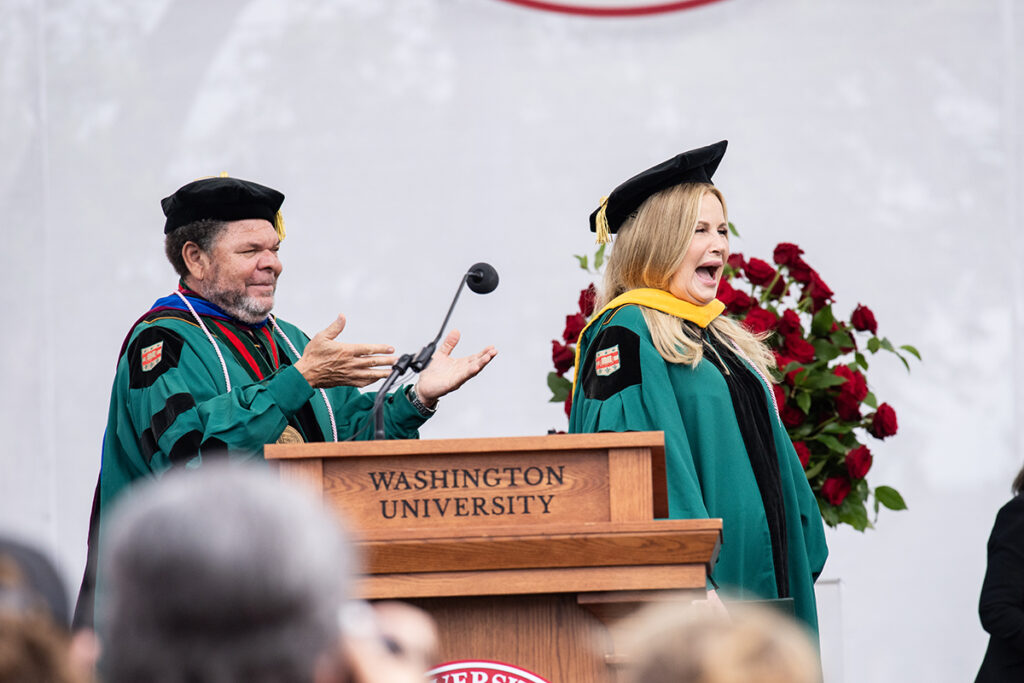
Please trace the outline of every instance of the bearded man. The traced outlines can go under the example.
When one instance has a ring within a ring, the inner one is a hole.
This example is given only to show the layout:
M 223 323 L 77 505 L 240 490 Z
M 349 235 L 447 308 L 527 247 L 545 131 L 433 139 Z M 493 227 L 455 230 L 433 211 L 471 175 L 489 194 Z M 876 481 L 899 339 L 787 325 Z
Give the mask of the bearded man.
M 229 454 L 232 459 L 262 459 L 263 445 L 276 442 L 312 442 L 370 438 L 373 433 L 371 410 L 376 395 L 357 390 L 387 376 L 396 360 L 393 347 L 382 344 L 351 344 L 334 341 L 346 324 L 342 315 L 311 339 L 296 327 L 270 314 L 282 266 L 278 253 L 284 230 L 280 210 L 285 195 L 263 185 L 235 178 L 217 177 L 190 182 L 162 201 L 166 254 L 180 278 L 177 290 L 158 301 L 132 327 L 123 344 L 112 389 L 99 478 L 90 525 L 89 556 L 75 618 L 76 624 L 90 624 L 98 544 L 102 543 L 101 513 L 135 480 L 160 476 L 173 468 L 196 468 L 207 458 Z M 460 336 L 456 330 L 447 336 L 416 384 L 390 394 L 383 403 L 385 430 L 390 438 L 418 438 L 418 427 L 433 413 L 437 400 L 477 374 L 497 354 L 493 346 L 458 360 L 450 356 Z

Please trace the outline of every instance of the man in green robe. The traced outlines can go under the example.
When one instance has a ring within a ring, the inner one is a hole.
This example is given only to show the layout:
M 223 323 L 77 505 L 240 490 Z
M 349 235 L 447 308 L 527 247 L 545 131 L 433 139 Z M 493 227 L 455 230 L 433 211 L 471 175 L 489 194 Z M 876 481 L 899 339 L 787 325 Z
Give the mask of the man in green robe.
M 261 459 L 265 443 L 332 441 L 373 438 L 371 411 L 377 395 L 357 390 L 387 376 L 396 360 L 390 345 L 335 342 L 346 322 L 342 315 L 311 339 L 296 327 L 270 314 L 282 265 L 277 253 L 285 231 L 279 210 L 285 195 L 268 187 L 237 178 L 205 178 L 186 185 L 162 201 L 165 219 L 165 253 L 181 278 L 176 292 L 159 300 L 134 325 L 123 343 L 112 389 L 100 471 L 90 524 L 89 555 L 75 619 L 80 626 L 91 622 L 97 548 L 102 542 L 102 512 L 130 485 L 141 478 L 158 477 L 172 468 L 198 468 L 205 458 Z M 418 427 L 433 413 L 438 399 L 477 374 L 496 355 L 493 347 L 463 358 L 450 357 L 460 335 L 454 331 L 448 335 L 416 383 L 383 399 L 384 430 L 389 438 L 418 438 Z

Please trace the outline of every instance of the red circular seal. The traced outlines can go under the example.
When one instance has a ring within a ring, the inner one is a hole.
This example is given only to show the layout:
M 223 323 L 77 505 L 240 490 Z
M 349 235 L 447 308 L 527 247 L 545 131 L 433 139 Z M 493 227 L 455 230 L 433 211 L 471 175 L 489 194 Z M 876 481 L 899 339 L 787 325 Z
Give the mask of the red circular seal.
M 442 663 L 425 674 L 431 683 L 551 683 L 545 679 L 533 673 L 506 663 L 482 660 L 464 660 Z
M 722 0 L 681 0 L 660 2 L 620 0 L 612 2 L 601 2 L 597 0 L 566 0 L 556 1 L 534 0 L 503 0 L 510 3 L 533 9 L 552 12 L 597 17 L 617 17 L 649 15 L 690 9 Z

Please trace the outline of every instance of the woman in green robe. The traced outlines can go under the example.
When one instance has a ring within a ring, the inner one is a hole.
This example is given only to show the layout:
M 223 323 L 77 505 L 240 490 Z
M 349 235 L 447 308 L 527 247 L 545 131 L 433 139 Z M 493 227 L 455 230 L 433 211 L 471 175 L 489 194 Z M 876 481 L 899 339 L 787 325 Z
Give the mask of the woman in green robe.
M 725 142 L 681 154 L 624 182 L 591 215 L 591 225 L 601 239 L 617 233 L 595 315 L 579 337 L 570 432 L 631 431 L 664 431 L 670 518 L 722 518 L 723 545 L 710 579 L 730 596 L 755 599 L 792 599 L 796 616 L 816 631 L 817 619 L 813 584 L 825 562 L 827 552 L 820 513 L 793 446 L 779 418 L 770 379 L 775 360 L 761 339 L 722 313 L 725 306 L 714 297 L 729 254 L 729 232 L 723 195 L 709 182 L 725 150 Z

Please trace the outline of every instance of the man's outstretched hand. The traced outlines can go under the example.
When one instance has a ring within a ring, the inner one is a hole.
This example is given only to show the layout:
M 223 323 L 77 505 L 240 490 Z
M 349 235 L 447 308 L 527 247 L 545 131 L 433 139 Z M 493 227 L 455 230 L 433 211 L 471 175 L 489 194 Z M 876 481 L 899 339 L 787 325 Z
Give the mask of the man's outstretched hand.
M 329 326 L 314 336 L 306 346 L 301 358 L 294 365 L 313 388 L 324 388 L 343 385 L 357 387 L 364 387 L 389 375 L 391 367 L 397 360 L 393 355 L 394 347 L 381 344 L 351 344 L 334 341 L 345 327 L 345 317 L 340 314 Z
M 452 358 L 451 354 L 460 339 L 459 330 L 452 330 L 446 337 L 433 355 L 430 363 L 420 376 L 415 388 L 420 400 L 428 407 L 433 407 L 439 398 L 457 389 L 468 380 L 478 374 L 498 353 L 494 346 L 490 346 L 475 354 L 459 358 Z

